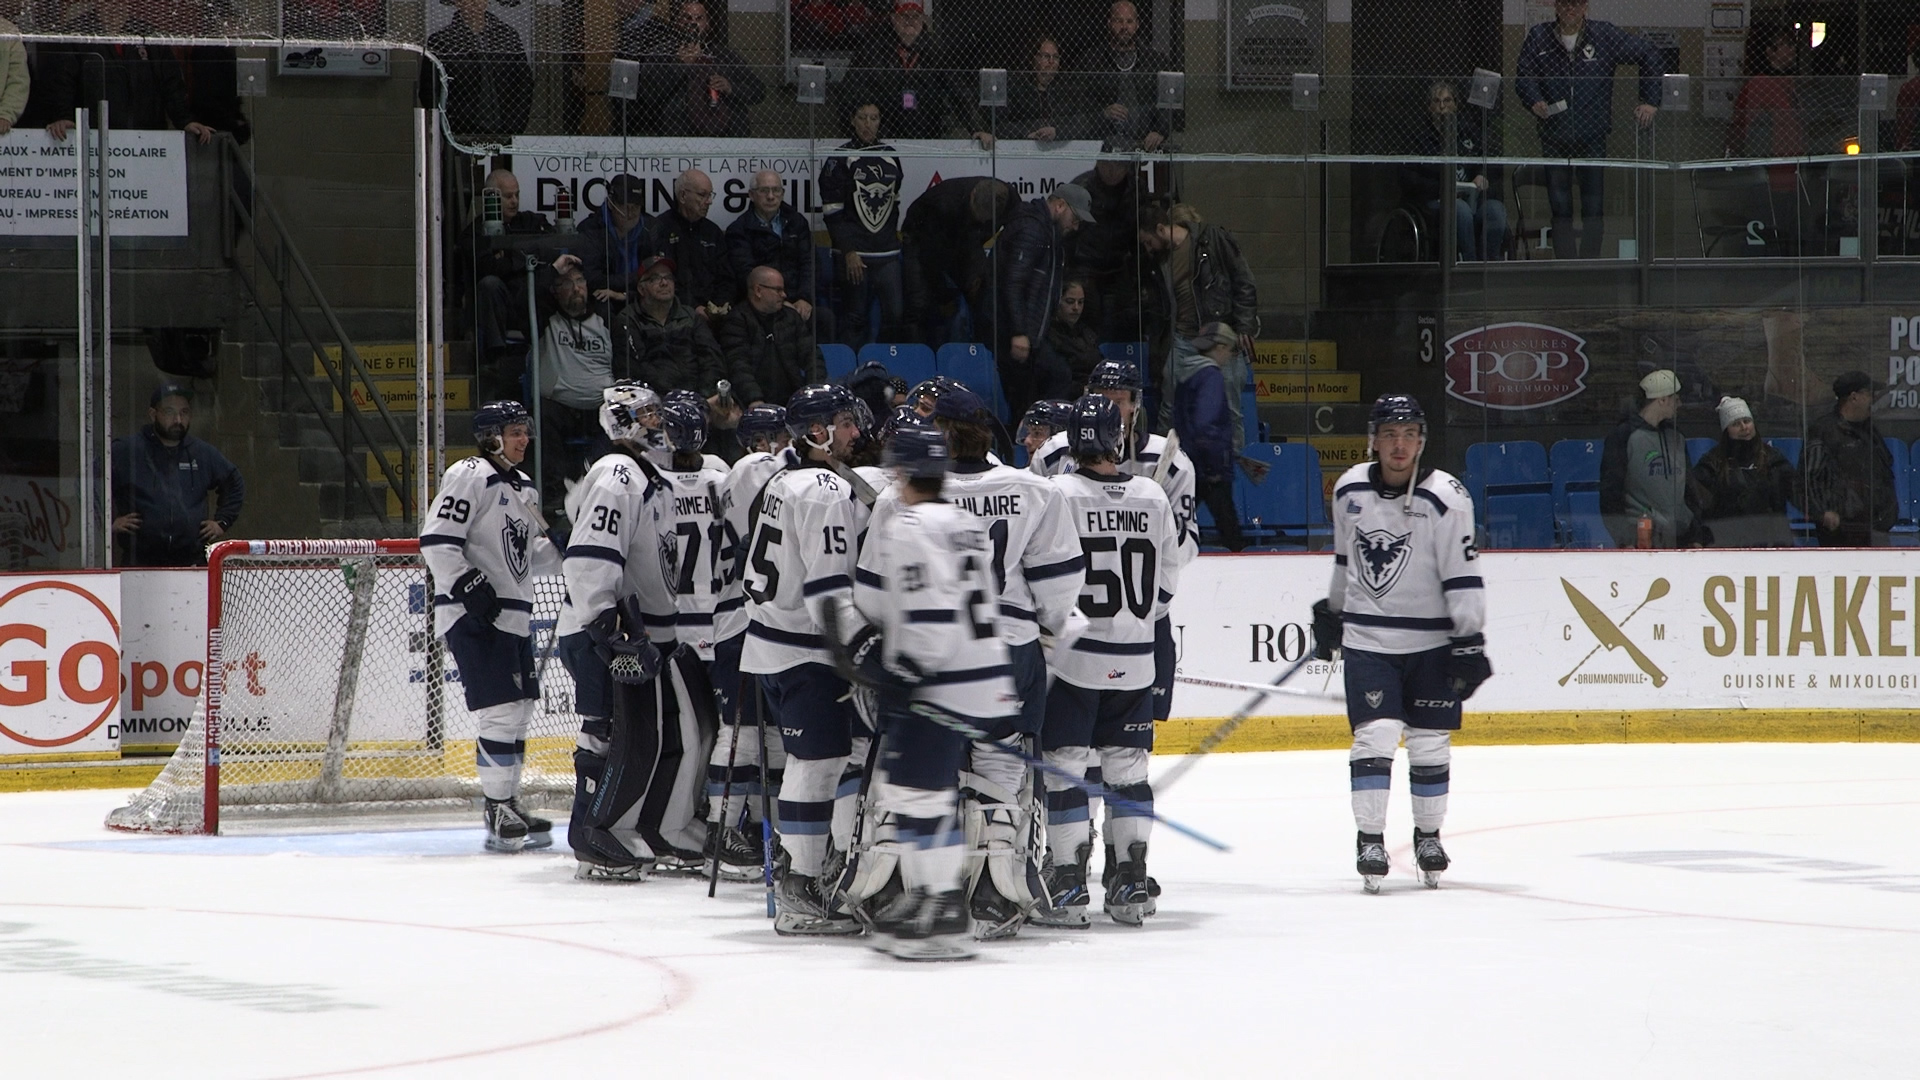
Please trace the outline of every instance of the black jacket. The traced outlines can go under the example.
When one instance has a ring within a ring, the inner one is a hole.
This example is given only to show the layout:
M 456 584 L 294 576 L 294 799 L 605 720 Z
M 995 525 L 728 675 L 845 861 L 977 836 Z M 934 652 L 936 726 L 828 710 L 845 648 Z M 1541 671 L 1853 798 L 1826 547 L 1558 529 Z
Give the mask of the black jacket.
M 740 291 L 728 260 L 725 232 L 708 217 L 689 224 L 675 207 L 655 218 L 651 228 L 651 246 L 654 253 L 668 256 L 675 264 L 678 300 L 695 307 L 732 303 Z
M 836 149 L 855 152 L 827 158 L 822 165 L 819 180 L 820 195 L 824 205 L 824 219 L 834 248 L 842 253 L 883 254 L 899 251 L 900 213 L 903 170 L 893 147 L 885 143 L 861 144 L 851 140 Z
M 1693 476 L 1700 492 L 1701 516 L 1711 530 L 1714 547 L 1791 547 L 1794 539 L 1786 517 L 1787 505 L 1804 499 L 1798 472 L 1782 454 L 1758 438 L 1739 441 L 1723 434 L 1721 441 L 1693 466 Z
M 996 242 L 994 255 L 999 282 L 1000 307 L 997 315 L 1003 338 L 1024 335 L 1037 347 L 1045 336 L 1058 295 L 1064 263 L 1063 240 L 1050 215 L 1047 197 L 1041 196 L 1019 206 L 1014 211 Z
M 117 557 L 123 566 L 192 566 L 205 564 L 205 544 L 200 535 L 201 523 L 209 518 L 206 507 L 208 493 L 218 493 L 218 505 L 210 517 L 229 530 L 242 512 L 245 488 L 237 468 L 209 443 L 189 435 L 173 448 L 161 442 L 151 424 L 132 435 L 115 440 L 112 447 L 113 516 L 140 513 L 140 527 L 131 535 L 115 533 Z
M 604 204 L 579 222 L 570 249 L 581 260 L 583 273 L 591 291 L 606 289 L 630 295 L 632 282 L 641 258 L 654 252 L 653 230 L 655 220 L 643 214 L 632 233 L 626 236 L 617 235 L 610 213 Z
M 747 302 L 735 305 L 719 322 L 718 337 L 733 386 L 734 397 L 744 405 L 759 401 L 784 405 L 801 386 L 827 381 L 824 362 L 817 349 L 808 322 L 792 309 L 783 305 L 771 315 L 762 315 Z
M 445 109 L 447 126 L 454 135 L 483 134 L 510 135 L 524 132 L 532 103 L 533 73 L 523 44 L 516 31 L 489 12 L 478 35 L 460 17 L 428 38 L 428 47 L 447 69 Z M 422 68 L 431 89 L 437 81 L 429 64 Z
M 1088 72 L 1094 88 L 1087 109 L 1090 126 L 1087 137 L 1101 137 L 1117 134 L 1139 139 L 1151 131 L 1166 135 L 1169 130 L 1167 114 L 1157 108 L 1157 78 L 1160 71 L 1174 69 L 1165 56 L 1144 45 L 1136 46 L 1131 70 L 1121 71 L 1118 54 L 1106 43 L 1093 53 L 1084 67 Z M 1125 105 L 1129 111 L 1125 121 L 1112 121 L 1104 113 L 1111 104 Z
M 648 108 L 658 126 L 654 133 L 671 136 L 743 137 L 749 134 L 749 108 L 764 99 L 764 84 L 740 54 L 728 47 L 711 43 L 703 45 L 703 60 L 684 64 L 676 54 L 685 39 L 677 36 L 641 63 L 639 95 L 650 103 Z M 709 76 L 721 74 L 730 84 L 730 92 L 716 95 L 709 92 Z
M 632 379 L 644 382 L 664 396 L 668 390 L 687 389 L 709 397 L 717 393 L 717 382 L 726 376 L 722 353 L 704 317 L 680 301 L 674 303 L 663 323 L 649 318 L 635 296 L 620 310 L 613 327 L 615 380 Z
M 1825 511 L 1837 512 L 1843 524 L 1868 526 L 1875 531 L 1888 531 L 1899 517 L 1891 452 L 1870 420 L 1858 424 L 1843 420 L 1836 411 L 1816 419 L 1809 427 L 1801 461 L 1807 497 L 1806 512 L 1817 528 Z
M 777 234 L 768 222 L 762 220 L 751 204 L 725 230 L 729 268 L 739 292 L 738 299 L 745 299 L 749 271 L 764 264 L 780 271 L 784 279 L 787 299 L 818 303 L 815 292 L 815 248 L 812 228 L 805 216 L 784 201 L 777 212 L 783 231 Z
M 1098 336 L 1089 321 L 1084 319 L 1071 326 L 1056 319 L 1050 321 L 1045 338 L 1046 344 L 1067 367 L 1074 385 L 1084 387 L 1093 367 L 1105 358 L 1100 352 Z
M 911 49 L 902 51 L 897 34 L 885 26 L 855 52 L 841 90 L 842 116 L 865 103 L 877 104 L 881 114 L 881 131 L 891 138 L 932 139 L 948 136 L 950 126 L 957 125 L 970 132 L 982 129 L 973 95 L 963 94 L 955 82 L 953 70 L 961 67 L 929 33 L 921 33 Z
M 1437 162 L 1445 156 L 1444 132 L 1428 118 L 1417 125 L 1410 136 L 1408 149 L 1414 156 L 1427 159 L 1428 163 L 1409 163 L 1401 167 L 1402 193 L 1423 203 L 1439 200 L 1443 187 L 1451 192 L 1453 183 L 1471 181 L 1477 176 L 1485 175 L 1489 182 L 1487 198 L 1500 198 L 1502 167 L 1471 160 L 1456 160 L 1452 182 L 1445 179 L 1445 167 Z M 1488 129 L 1489 133 L 1483 134 L 1483 109 L 1472 108 L 1456 114 L 1456 156 L 1461 159 L 1498 156 L 1497 125 Z
M 1191 226 L 1188 243 L 1193 245 L 1193 284 L 1199 326 L 1215 321 L 1227 323 L 1238 333 L 1258 337 L 1261 328 L 1257 293 L 1252 273 L 1231 234 L 1223 228 L 1206 222 Z M 1152 269 L 1158 280 L 1159 299 L 1152 328 L 1156 338 L 1171 334 L 1176 315 L 1174 282 L 1165 260 Z
M 1132 276 L 1137 260 L 1141 200 L 1136 186 L 1137 170 L 1130 171 L 1126 180 L 1114 187 L 1101 183 L 1097 170 L 1090 170 L 1074 178 L 1073 182 L 1088 190 L 1094 222 L 1084 224 L 1069 238 L 1067 260 L 1069 266 L 1092 277 L 1111 279 L 1122 276 Z
M 37 77 L 49 83 L 44 101 L 52 111 L 51 119 L 71 119 L 76 108 L 97 112 L 99 100 L 108 101 L 110 128 L 136 130 L 182 129 L 194 119 L 181 66 L 171 48 L 130 43 L 91 45 L 40 45 Z M 98 17 L 88 16 L 74 29 L 81 33 L 104 33 Z M 122 32 L 136 36 L 156 32 L 144 23 L 129 20 Z
M 1085 138 L 1097 128 L 1089 116 L 1098 110 L 1089 109 L 1085 94 L 1086 85 L 1082 77 L 1061 73 L 1045 88 L 1037 87 L 1029 73 L 1019 73 L 1009 81 L 1007 106 L 999 112 L 996 135 L 1003 138 L 1026 139 L 1031 132 L 1043 127 L 1055 127 L 1054 141 Z

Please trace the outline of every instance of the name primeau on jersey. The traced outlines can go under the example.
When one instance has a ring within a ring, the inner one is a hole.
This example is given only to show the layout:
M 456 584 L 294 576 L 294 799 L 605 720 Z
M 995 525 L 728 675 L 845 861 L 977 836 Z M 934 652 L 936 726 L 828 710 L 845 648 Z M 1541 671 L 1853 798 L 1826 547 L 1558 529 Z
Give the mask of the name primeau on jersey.
M 704 494 L 677 495 L 674 504 L 674 512 L 676 516 L 685 517 L 697 515 L 710 515 L 714 513 L 710 499 Z
M 1131 532 L 1146 534 L 1150 532 L 1150 516 L 1147 511 L 1123 509 L 1084 510 L 1085 531 L 1092 533 Z

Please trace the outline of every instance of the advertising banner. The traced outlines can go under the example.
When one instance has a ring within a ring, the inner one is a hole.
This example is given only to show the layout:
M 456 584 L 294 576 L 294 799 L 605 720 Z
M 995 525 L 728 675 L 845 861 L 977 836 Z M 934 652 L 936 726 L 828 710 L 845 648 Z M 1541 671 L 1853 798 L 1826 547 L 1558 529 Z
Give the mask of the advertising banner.
M 120 573 L 123 612 L 124 686 L 120 712 L 123 750 L 149 752 L 176 747 L 188 727 L 203 686 L 206 652 L 207 572 L 204 568 L 127 570 Z
M 108 142 L 109 212 L 113 237 L 188 236 L 185 134 L 171 131 L 112 130 Z M 83 142 L 76 132 L 60 142 L 40 128 L 23 128 L 0 136 L 0 236 L 74 236 L 79 215 L 77 183 L 78 148 Z M 88 176 L 97 178 L 98 134 L 89 134 L 86 143 L 94 161 Z M 94 234 L 99 234 L 99 204 L 92 204 Z
M 34 754 L 114 753 L 120 745 L 120 577 L 111 573 L 59 575 L 0 575 L 0 756 Z

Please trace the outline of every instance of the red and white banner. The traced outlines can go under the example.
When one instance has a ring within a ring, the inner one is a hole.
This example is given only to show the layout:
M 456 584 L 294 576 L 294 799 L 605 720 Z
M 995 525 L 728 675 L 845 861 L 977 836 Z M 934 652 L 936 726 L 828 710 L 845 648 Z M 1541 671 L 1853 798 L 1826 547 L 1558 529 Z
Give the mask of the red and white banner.
M 175 748 L 187 729 L 203 686 L 206 651 L 207 571 L 202 568 L 128 570 L 121 573 L 124 648 L 121 745 L 124 750 L 153 751 Z
M 65 575 L 0 575 L 0 754 L 59 754 L 113 752 L 119 748 L 122 650 L 120 576 L 112 573 L 84 573 Z

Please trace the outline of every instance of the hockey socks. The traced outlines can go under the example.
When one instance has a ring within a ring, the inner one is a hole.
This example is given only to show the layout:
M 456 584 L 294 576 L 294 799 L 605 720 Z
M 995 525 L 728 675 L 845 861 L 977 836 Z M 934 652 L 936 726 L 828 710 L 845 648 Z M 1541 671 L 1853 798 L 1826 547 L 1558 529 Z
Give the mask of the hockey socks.
M 1355 823 L 1362 834 L 1380 834 L 1384 832 L 1388 805 L 1392 759 L 1371 757 L 1352 760 L 1350 764 L 1352 809 Z

